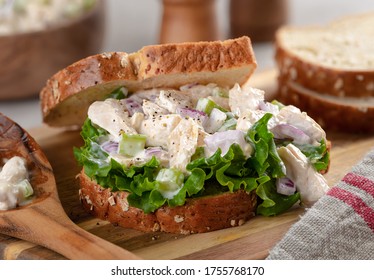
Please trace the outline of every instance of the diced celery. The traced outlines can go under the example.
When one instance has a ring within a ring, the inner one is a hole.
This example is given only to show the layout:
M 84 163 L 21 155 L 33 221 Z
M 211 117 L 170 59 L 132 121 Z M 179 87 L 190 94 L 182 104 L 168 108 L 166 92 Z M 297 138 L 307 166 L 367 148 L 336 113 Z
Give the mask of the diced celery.
M 143 150 L 144 150 L 146 141 L 146 135 L 136 134 L 131 135 L 131 134 L 122 133 L 122 137 L 119 143 L 118 152 L 120 154 L 122 154 L 128 156 L 134 156 Z
M 225 122 L 227 118 L 227 115 L 223 112 L 220 110 L 216 108 L 213 108 L 209 117 L 206 122 L 204 126 L 205 131 L 209 133 L 213 133 L 217 131 Z
M 126 98 L 128 95 L 128 89 L 125 87 L 122 87 L 118 88 L 111 92 L 107 97 L 107 98 L 111 98 L 118 99 L 118 100 Z
M 218 130 L 219 132 L 224 131 L 231 130 L 235 130 L 237 122 L 238 121 L 234 118 L 229 118 L 231 119 L 226 120 L 222 126 Z
M 235 118 L 234 113 L 230 112 L 226 112 L 227 117 L 227 121 L 229 119 Z
M 170 199 L 174 197 L 182 187 L 183 186 L 184 178 L 183 172 L 179 170 L 174 168 L 163 168 L 165 169 L 161 169 L 156 177 L 156 181 L 160 182 L 159 183 L 159 190 L 164 197 Z
M 217 87 L 215 89 L 214 87 L 213 94 L 211 95 L 215 96 L 224 97 L 228 98 L 229 97 L 229 93 L 228 89 Z
M 217 104 L 212 100 L 208 98 L 200 98 L 197 103 L 196 108 L 196 110 L 201 111 L 209 115 L 214 108 L 221 110 L 223 112 L 227 112 L 227 110 L 226 110 Z
M 278 106 L 279 109 L 281 109 L 286 106 L 282 103 L 276 100 L 272 100 L 274 101 L 271 101 L 271 104 Z
M 22 193 L 23 194 L 23 198 L 27 198 L 33 195 L 33 189 L 30 183 L 27 179 L 25 179 L 23 180 L 17 184 L 17 185 L 19 189 Z

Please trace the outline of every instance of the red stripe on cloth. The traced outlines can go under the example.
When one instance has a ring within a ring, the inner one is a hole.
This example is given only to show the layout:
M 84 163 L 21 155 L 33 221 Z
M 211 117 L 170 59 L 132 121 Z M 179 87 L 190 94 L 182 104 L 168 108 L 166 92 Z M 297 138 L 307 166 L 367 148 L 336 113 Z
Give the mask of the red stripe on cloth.
M 341 180 L 348 184 L 354 186 L 363 190 L 369 194 L 374 197 L 374 181 L 371 180 L 363 176 L 353 173 L 347 173 L 343 179 Z
M 328 191 L 327 195 L 334 197 L 342 201 L 348 205 L 351 206 L 354 211 L 363 218 L 366 223 L 373 232 L 374 234 L 374 210 L 367 205 L 363 200 L 354 194 L 342 189 L 337 187 L 334 187 Z

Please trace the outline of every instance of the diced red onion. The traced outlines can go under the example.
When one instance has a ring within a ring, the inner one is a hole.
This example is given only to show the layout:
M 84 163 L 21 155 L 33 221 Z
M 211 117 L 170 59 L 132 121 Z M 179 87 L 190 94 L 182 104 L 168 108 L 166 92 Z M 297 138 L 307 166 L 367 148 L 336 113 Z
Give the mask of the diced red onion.
M 118 142 L 111 141 L 108 141 L 104 142 L 101 146 L 101 147 L 105 152 L 110 153 L 117 152 L 119 144 L 118 143 Z
M 180 87 L 181 92 L 182 91 L 190 89 L 193 87 L 198 85 L 198 83 L 189 83 L 191 84 L 187 84 Z
M 204 126 L 205 131 L 209 133 L 213 133 L 219 130 L 227 119 L 227 115 L 219 109 L 213 108 L 209 117 L 205 123 Z
M 311 142 L 311 138 L 304 132 L 300 129 L 292 125 L 288 124 L 279 124 L 277 125 L 271 129 L 271 131 L 274 135 L 275 138 L 280 139 L 292 139 L 294 143 L 299 144 L 306 144 Z
M 143 112 L 142 106 L 137 100 L 130 98 L 128 98 L 123 101 L 125 101 L 125 105 L 130 117 L 131 116 L 133 115 L 137 112 Z
M 207 114 L 201 111 L 193 109 L 187 108 L 177 108 L 176 113 L 182 116 L 183 117 L 191 117 L 191 118 L 199 121 L 202 123 L 204 123 L 208 117 Z
M 276 181 L 276 185 L 277 193 L 289 196 L 290 195 L 294 194 L 296 190 L 296 187 L 293 181 L 286 177 L 282 178 L 278 178 Z
M 155 156 L 157 157 L 158 156 L 162 153 L 162 148 L 160 147 L 150 147 L 145 150 L 145 155 L 150 157 Z
M 272 113 L 273 115 L 277 115 L 279 112 L 279 108 L 277 106 L 265 101 L 260 101 L 259 104 L 259 109 L 263 111 Z
M 245 132 L 238 130 L 226 130 L 228 131 L 217 132 L 204 138 L 204 142 L 206 146 L 205 149 L 205 156 L 209 157 L 213 155 L 220 147 L 221 151 L 221 156 L 225 155 L 228 151 L 231 145 L 235 143 L 239 145 L 243 151 L 246 156 L 252 152 L 252 148 L 250 144 L 246 142 L 245 138 Z
M 140 103 L 145 99 L 150 101 L 154 102 L 157 97 L 159 97 L 160 89 L 154 88 L 155 89 L 141 90 L 136 92 L 131 95 L 130 98 Z

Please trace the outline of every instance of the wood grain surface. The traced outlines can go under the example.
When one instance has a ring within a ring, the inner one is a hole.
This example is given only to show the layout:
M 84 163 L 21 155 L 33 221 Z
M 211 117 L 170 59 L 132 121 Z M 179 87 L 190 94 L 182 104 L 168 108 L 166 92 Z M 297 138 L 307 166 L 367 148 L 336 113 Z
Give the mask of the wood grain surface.
M 19 251 L 29 248 L 31 243 L 40 245 L 59 253 L 64 256 L 71 259 L 139 259 L 139 257 L 128 251 L 92 234 L 78 226 L 68 217 L 60 202 L 54 176 L 53 170 L 47 158 L 38 143 L 20 126 L 7 117 L 0 113 L 0 160 L 10 159 L 15 156 L 19 156 L 23 158 L 30 174 L 30 183 L 33 187 L 34 194 L 33 199 L 26 204 L 16 208 L 4 211 L 0 211 L 0 232 L 7 235 L 27 241 L 32 243 L 19 242 L 15 247 L 17 249 L 9 251 L 11 256 L 17 255 Z
M 61 202 L 67 214 L 78 226 L 91 233 L 130 251 L 143 259 L 263 259 L 268 255 L 268 251 L 282 238 L 287 231 L 300 217 L 306 210 L 297 206 L 283 214 L 276 217 L 267 217 L 257 216 L 241 226 L 207 233 L 184 236 L 164 233 L 146 233 L 117 227 L 106 222 L 89 216 L 83 209 L 78 198 L 78 189 L 75 177 L 81 168 L 75 162 L 72 150 L 74 146 L 80 146 L 82 141 L 78 132 L 66 131 L 42 126 L 29 131 L 43 149 L 53 168 Z M 327 136 L 332 142 L 331 165 L 329 173 L 325 175 L 330 186 L 334 185 L 368 152 L 374 148 L 374 136 L 366 135 L 352 135 L 327 131 Z M 0 235 L 0 259 L 64 259 L 64 257 L 48 249 L 14 238 L 4 235 Z M 275 87 L 275 71 L 268 71 L 254 76 L 251 82 L 254 86 L 265 89 L 272 99 Z M 53 232 L 53 228 L 49 229 Z

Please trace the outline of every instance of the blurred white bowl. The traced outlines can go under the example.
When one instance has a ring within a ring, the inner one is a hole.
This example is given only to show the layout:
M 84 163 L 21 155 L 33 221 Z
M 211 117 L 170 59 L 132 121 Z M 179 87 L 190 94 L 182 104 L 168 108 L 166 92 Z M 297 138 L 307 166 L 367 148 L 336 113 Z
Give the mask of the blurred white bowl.
M 105 7 L 104 0 L 98 0 L 94 7 L 87 12 L 78 17 L 71 20 L 57 25 L 51 26 L 43 30 L 17 34 L 0 36 L 0 100 L 20 99 L 28 97 L 37 96 L 44 85 L 47 79 L 59 70 L 80 59 L 93 54 L 100 52 L 104 35 Z

